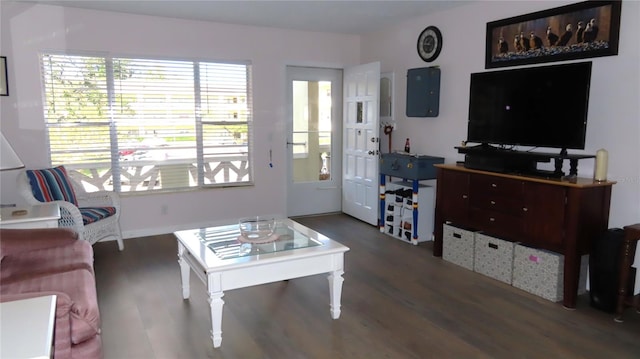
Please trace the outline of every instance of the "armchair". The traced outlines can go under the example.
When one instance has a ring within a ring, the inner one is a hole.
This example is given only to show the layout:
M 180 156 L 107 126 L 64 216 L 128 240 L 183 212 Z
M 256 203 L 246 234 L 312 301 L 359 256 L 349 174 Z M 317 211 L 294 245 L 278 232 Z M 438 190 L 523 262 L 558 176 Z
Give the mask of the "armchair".
M 119 223 L 120 209 L 120 199 L 116 193 L 106 191 L 86 192 L 83 187 L 72 179 L 67 173 L 63 165 L 54 168 L 35 170 L 24 170 L 17 176 L 17 185 L 19 193 L 28 204 L 35 205 L 44 202 L 56 202 L 60 207 L 61 218 L 59 222 L 59 227 L 72 227 L 79 235 L 80 239 L 88 241 L 92 245 L 101 240 L 112 237 L 116 239 L 120 252 L 124 247 Z

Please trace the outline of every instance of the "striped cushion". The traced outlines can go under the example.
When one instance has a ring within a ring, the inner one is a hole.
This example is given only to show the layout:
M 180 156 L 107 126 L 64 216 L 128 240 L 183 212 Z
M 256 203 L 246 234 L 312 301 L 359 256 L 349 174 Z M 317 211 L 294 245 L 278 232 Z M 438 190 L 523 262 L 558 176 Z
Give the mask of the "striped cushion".
M 68 178 L 67 172 L 63 166 L 57 166 L 59 167 L 37 170 L 27 170 L 26 173 L 29 180 L 34 197 L 41 202 L 49 202 L 59 200 L 66 201 L 78 206 L 78 204 L 74 190 Z
M 84 207 L 79 209 L 82 216 L 84 225 L 92 223 L 104 218 L 110 217 L 116 213 L 116 209 L 113 207 Z

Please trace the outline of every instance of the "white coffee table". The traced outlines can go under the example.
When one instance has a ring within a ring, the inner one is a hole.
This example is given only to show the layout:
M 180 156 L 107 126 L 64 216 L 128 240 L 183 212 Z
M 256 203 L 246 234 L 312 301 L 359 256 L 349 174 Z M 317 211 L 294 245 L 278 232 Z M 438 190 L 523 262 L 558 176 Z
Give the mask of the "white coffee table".
M 222 340 L 223 291 L 325 273 L 329 273 L 330 312 L 333 319 L 338 319 L 341 312 L 340 305 L 344 268 L 344 254 L 349 248 L 323 235 L 289 219 L 278 220 L 276 234 L 280 237 L 273 242 L 262 244 L 243 243 L 237 239 L 240 234 L 237 223 L 221 226 L 175 232 L 178 242 L 178 251 L 181 274 L 183 298 L 187 299 L 190 295 L 189 281 L 191 268 L 206 286 L 209 298 L 212 326 L 212 338 L 214 347 L 220 347 Z

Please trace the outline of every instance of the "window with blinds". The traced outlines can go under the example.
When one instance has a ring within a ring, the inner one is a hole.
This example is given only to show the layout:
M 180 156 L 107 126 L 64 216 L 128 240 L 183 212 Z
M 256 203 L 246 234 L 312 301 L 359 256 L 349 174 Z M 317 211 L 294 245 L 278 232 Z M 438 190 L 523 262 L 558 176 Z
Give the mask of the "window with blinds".
M 215 186 L 246 185 L 252 181 L 251 160 L 251 67 L 249 63 L 225 63 L 182 61 L 59 54 L 42 54 L 41 59 L 44 94 L 44 113 L 48 131 L 51 165 L 64 165 L 74 178 L 83 183 L 85 190 L 112 190 L 118 192 L 160 191 L 173 191 L 196 187 Z

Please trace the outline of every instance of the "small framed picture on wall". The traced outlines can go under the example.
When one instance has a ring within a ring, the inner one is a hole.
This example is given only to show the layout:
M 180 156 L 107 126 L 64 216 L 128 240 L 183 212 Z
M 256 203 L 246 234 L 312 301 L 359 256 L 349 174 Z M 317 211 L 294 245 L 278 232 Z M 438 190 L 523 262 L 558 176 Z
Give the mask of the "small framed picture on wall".
M 7 73 L 7 61 L 5 56 L 0 56 L 0 96 L 8 96 L 9 94 L 8 84 Z

